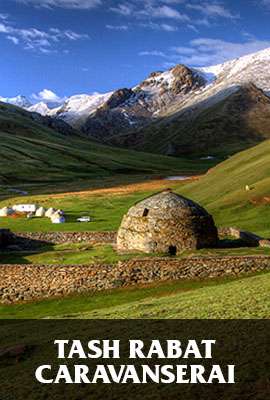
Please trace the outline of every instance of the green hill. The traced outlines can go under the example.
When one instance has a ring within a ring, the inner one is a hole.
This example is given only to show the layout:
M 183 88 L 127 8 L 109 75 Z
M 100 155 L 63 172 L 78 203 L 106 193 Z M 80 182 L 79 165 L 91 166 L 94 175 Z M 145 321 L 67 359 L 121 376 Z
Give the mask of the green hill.
M 215 167 L 199 180 L 179 188 L 179 192 L 184 195 L 188 196 L 204 205 L 214 216 L 218 225 L 237 226 L 243 229 L 251 230 L 263 235 L 270 236 L 270 141 L 268 140 L 256 146 L 235 155 Z M 249 185 L 250 191 L 245 190 L 245 185 Z
M 195 288 L 185 293 L 177 293 L 164 295 L 159 298 L 150 298 L 106 309 L 102 309 L 97 312 L 81 313 L 76 314 L 78 318 L 111 318 L 115 319 L 128 318 L 150 318 L 209 319 L 215 318 L 220 319 L 270 318 L 269 302 L 270 274 L 268 273 L 260 276 L 245 278 L 232 282 L 220 284 L 213 286 L 202 285 L 202 288 Z
M 71 188 L 75 189 L 83 187 L 84 182 L 94 182 L 104 184 L 104 180 L 113 176 L 116 181 L 125 180 L 128 174 L 132 177 L 145 175 L 162 174 L 171 174 L 179 172 L 190 173 L 202 170 L 207 168 L 207 164 L 199 161 L 195 162 L 188 160 L 172 158 L 126 150 L 113 148 L 95 143 L 80 135 L 66 124 L 30 113 L 16 107 L 2 103 L 0 103 L 0 185 L 7 187 L 34 188 L 46 193 Z
M 270 141 L 268 140 L 252 148 L 236 154 L 215 167 L 199 179 L 190 183 L 172 182 L 168 183 L 175 191 L 200 203 L 213 215 L 218 226 L 233 226 L 252 231 L 266 237 L 270 237 Z M 67 230 L 117 230 L 123 215 L 134 203 L 157 191 L 158 187 L 152 188 L 149 182 L 149 188 L 138 189 L 127 193 L 119 193 L 115 192 L 94 194 L 88 192 L 81 196 L 70 195 L 57 198 L 42 196 L 25 197 L 25 201 L 36 202 L 47 207 L 52 206 L 66 210 L 68 219 L 67 223 L 62 226 L 54 226 L 47 221 L 40 224 L 38 219 L 29 221 L 22 219 L 16 220 L 10 219 L 1 221 L 2 227 L 8 227 L 15 231 L 26 230 L 34 231 L 43 230 L 48 231 L 56 229 Z M 90 213 L 94 218 L 93 222 L 87 226 L 83 226 L 76 222 L 76 218 L 85 212 Z M 251 190 L 247 192 L 244 187 L 250 185 Z M 1 206 L 7 205 L 7 201 L 2 201 Z M 169 159 L 171 163 L 178 163 L 173 159 Z M 115 150 L 109 149 L 112 156 Z M 113 166 L 112 158 L 108 159 Z M 163 167 L 168 169 L 168 164 Z M 146 161 L 141 160 L 142 165 Z M 14 199 L 15 203 L 20 199 Z M 151 157 L 149 156 L 148 163 Z

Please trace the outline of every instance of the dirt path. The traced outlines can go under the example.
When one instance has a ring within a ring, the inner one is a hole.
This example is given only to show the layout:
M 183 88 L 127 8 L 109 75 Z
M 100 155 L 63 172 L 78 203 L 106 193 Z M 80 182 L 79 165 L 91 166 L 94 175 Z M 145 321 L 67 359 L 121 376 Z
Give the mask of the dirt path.
M 92 189 L 76 192 L 68 192 L 57 194 L 48 195 L 47 197 L 57 199 L 72 196 L 89 197 L 89 195 L 102 195 L 108 194 L 112 195 L 127 194 L 152 190 L 161 190 L 169 187 L 173 188 L 177 186 L 181 183 L 185 183 L 188 181 L 197 180 L 201 176 L 192 176 L 185 180 L 179 181 L 175 181 L 163 179 L 159 179 L 146 181 L 142 182 L 116 186 L 115 187 L 98 189 Z

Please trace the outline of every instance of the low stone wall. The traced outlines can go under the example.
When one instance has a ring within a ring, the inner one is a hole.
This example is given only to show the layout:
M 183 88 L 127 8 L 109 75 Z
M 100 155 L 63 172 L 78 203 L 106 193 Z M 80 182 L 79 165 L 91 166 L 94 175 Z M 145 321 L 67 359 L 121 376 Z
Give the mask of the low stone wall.
M 12 233 L 7 230 L 0 230 L 0 244 L 4 249 L 7 245 L 16 246 L 23 250 L 35 249 L 45 244 L 54 244 L 75 243 L 86 242 L 92 244 L 115 244 L 116 242 L 117 232 L 96 232 L 92 231 L 88 232 L 28 232 Z M 239 230 L 239 229 L 231 227 L 227 227 L 223 228 L 219 228 L 218 233 L 220 238 L 228 236 L 234 237 L 236 239 L 240 239 L 243 243 L 243 245 L 252 246 L 270 247 L 270 240 L 258 236 L 252 233 Z
M 86 242 L 92 244 L 112 244 L 116 242 L 116 232 L 96 232 L 93 231 L 89 232 L 28 232 L 12 233 L 12 240 L 10 240 L 10 244 L 18 246 L 22 249 L 28 249 L 37 248 L 45 244 L 54 244 L 75 243 Z
M 243 231 L 237 228 L 231 227 L 226 227 L 222 228 L 218 229 L 219 238 L 222 239 L 223 237 L 230 236 L 236 239 L 238 239 L 242 241 L 244 245 L 257 247 L 270 247 L 270 241 L 269 239 L 265 239 L 251 232 Z
M 208 257 L 177 259 L 165 258 L 158 258 L 136 259 L 111 265 L 66 266 L 50 265 L 0 265 L 0 301 L 4 303 L 12 303 L 44 298 L 85 292 L 90 290 L 94 291 L 145 284 L 160 281 L 167 281 L 185 279 L 197 279 L 214 278 L 224 276 L 234 276 L 266 270 L 270 270 L 270 257 L 266 256 L 227 256 L 225 257 Z

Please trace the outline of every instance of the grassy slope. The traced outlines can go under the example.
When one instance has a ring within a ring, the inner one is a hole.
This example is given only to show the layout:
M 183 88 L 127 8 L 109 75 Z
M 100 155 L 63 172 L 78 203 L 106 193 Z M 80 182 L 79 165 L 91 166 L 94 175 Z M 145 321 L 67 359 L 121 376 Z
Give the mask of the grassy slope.
M 40 318 L 49 317 L 108 318 L 240 318 L 270 318 L 270 301 L 269 297 L 270 283 L 270 273 L 248 277 L 235 280 L 229 279 L 202 281 L 191 281 L 169 282 L 144 288 L 118 289 L 93 294 L 89 294 L 58 299 L 52 299 L 33 303 L 10 306 L 0 305 L 0 314 L 2 318 Z
M 206 175 L 196 182 L 186 185 L 179 191 L 184 195 L 189 196 L 201 203 L 213 214 L 218 225 L 236 226 L 270 237 L 270 228 L 269 224 L 270 216 L 270 205 L 264 204 L 253 204 L 254 199 L 260 199 L 266 196 L 270 196 L 270 141 L 265 141 L 259 145 L 250 149 L 237 154 L 214 168 Z M 250 186 L 252 190 L 248 192 L 244 190 L 246 185 Z
M 41 191 L 48 193 L 71 186 L 75 189 L 82 186 L 84 181 L 98 183 L 102 179 L 110 179 L 113 175 L 115 180 L 125 180 L 125 176 L 164 174 L 180 172 L 192 173 L 207 168 L 206 164 L 200 161 L 195 162 L 167 157 L 163 157 L 103 146 L 76 135 L 62 135 L 32 120 L 28 113 L 12 106 L 8 106 L 0 103 L 0 185 L 15 187 L 37 188 Z
M 157 299 L 148 299 L 107 309 L 100 310 L 98 313 L 94 312 L 76 315 L 80 318 L 143 318 L 182 318 L 186 319 L 209 318 L 227 319 L 244 318 L 270 318 L 270 301 L 269 297 L 270 283 L 270 273 L 259 276 L 246 278 L 237 281 L 209 287 L 205 287 L 185 293 L 179 293 Z
M 209 288 L 206 282 L 198 283 L 201 288 L 195 287 L 189 287 L 189 293 L 183 293 L 184 289 L 183 282 L 176 283 L 167 290 L 165 285 L 160 293 L 158 289 L 135 289 L 131 291 L 119 291 L 91 296 L 81 296 L 69 299 L 54 300 L 28 305 L 19 305 L 14 307 L 0 306 L 0 315 L 8 317 L 39 317 L 51 315 L 63 315 L 76 313 L 80 317 L 97 317 L 101 318 L 116 317 L 129 318 L 133 317 L 188 318 L 243 318 L 254 317 L 269 318 L 269 304 L 270 274 L 264 274 L 256 277 L 250 277 L 233 282 L 222 284 L 216 283 Z M 270 141 L 266 141 L 258 146 L 238 154 L 216 167 L 208 174 L 199 180 L 188 184 L 174 184 L 175 190 L 200 202 L 213 214 L 218 225 L 234 225 L 266 236 L 270 236 L 269 220 L 270 216 L 270 205 L 253 205 L 251 200 L 270 195 L 270 165 L 269 161 L 270 147 Z M 87 195 L 79 197 L 75 195 L 64 198 L 48 199 L 44 196 L 33 197 L 29 199 L 68 210 L 71 221 L 65 225 L 55 227 L 42 220 L 27 221 L 23 220 L 1 220 L 1 226 L 8 226 L 20 230 L 49 230 L 54 229 L 77 230 L 85 230 L 86 224 L 79 225 L 74 222 L 75 217 L 83 212 L 90 212 L 95 217 L 95 221 L 88 225 L 89 229 L 100 230 L 111 230 L 117 228 L 123 214 L 133 203 L 149 194 L 152 190 L 125 195 Z M 244 191 L 247 183 L 254 189 L 249 192 Z M 178 294 L 171 290 L 175 284 L 178 288 Z
M 269 225 L 270 215 L 270 206 L 262 204 L 253 205 L 252 200 L 270 195 L 270 141 L 266 141 L 253 148 L 237 154 L 214 168 L 206 175 L 194 182 L 185 184 L 181 183 L 167 183 L 176 191 L 197 201 L 206 207 L 213 215 L 218 226 L 233 226 L 252 231 L 270 238 L 270 229 Z M 109 194 L 91 195 L 91 191 L 83 196 L 72 195 L 61 198 L 49 198 L 42 196 L 28 198 L 24 201 L 34 201 L 45 205 L 64 209 L 68 214 L 67 224 L 59 226 L 52 225 L 49 220 L 39 219 L 28 221 L 24 219 L 14 220 L 10 219 L 1 219 L 1 227 L 9 227 L 17 231 L 24 230 L 37 231 L 64 230 L 68 231 L 77 230 L 116 230 L 119 226 L 122 216 L 134 202 L 142 199 L 154 191 L 150 189 L 127 194 Z M 77 217 L 83 214 L 90 214 L 95 220 L 89 224 L 80 224 L 75 222 Z M 253 189 L 247 193 L 244 187 L 248 184 Z M 16 199 L 12 202 L 21 201 L 21 199 Z M 0 206 L 7 204 L 5 200 Z

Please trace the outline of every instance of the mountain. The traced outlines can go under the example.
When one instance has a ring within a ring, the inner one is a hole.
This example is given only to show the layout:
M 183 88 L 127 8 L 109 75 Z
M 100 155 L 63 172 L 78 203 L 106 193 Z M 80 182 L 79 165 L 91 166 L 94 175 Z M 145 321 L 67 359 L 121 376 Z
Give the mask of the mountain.
M 266 139 L 270 139 L 270 98 L 260 89 L 250 83 L 235 88 L 231 91 L 225 92 L 226 96 L 206 105 L 203 103 L 199 104 L 191 110 L 177 114 L 129 134 L 116 135 L 109 138 L 108 142 L 118 146 L 128 147 L 139 150 L 152 151 L 169 155 L 191 155 L 206 156 L 210 154 L 217 156 L 226 156 L 257 144 Z
M 87 118 L 97 111 L 99 107 L 103 105 L 111 96 L 114 93 L 110 92 L 105 94 L 99 94 L 87 95 L 85 94 L 73 96 L 66 100 L 63 105 L 54 109 L 49 111 L 49 115 L 56 117 L 56 118 L 64 120 L 72 126 L 77 128 L 81 128 L 85 122 Z
M 270 48 L 265 50 L 214 66 L 194 69 L 180 64 L 164 72 L 154 72 L 142 82 L 132 88 L 124 88 L 104 94 L 80 95 L 70 97 L 61 105 L 53 109 L 44 103 L 32 106 L 28 109 L 66 122 L 86 135 L 100 142 L 120 146 L 172 155 L 187 154 L 199 154 L 204 155 L 221 151 L 226 148 L 225 153 L 235 152 L 270 137 L 270 128 L 267 97 L 270 92 Z M 255 115 L 258 121 L 252 120 Z M 262 105 L 261 96 L 264 100 Z
M 270 54 L 270 48 L 217 66 L 192 70 L 188 69 L 184 66 L 178 66 L 169 71 L 169 76 L 174 75 L 174 80 L 170 79 L 165 91 L 160 91 L 160 80 L 154 77 L 153 81 L 149 80 L 152 94 L 151 100 L 157 99 L 159 103 L 156 109 L 145 122 L 143 126 L 136 125 L 133 117 L 133 129 L 111 129 L 103 137 L 102 141 L 115 145 L 174 155 L 185 154 L 199 154 L 204 155 L 223 152 L 227 154 L 240 150 L 270 137 L 269 103 L 268 94 L 270 94 L 270 72 L 269 68 Z M 92 123 L 96 123 L 95 118 L 91 117 L 83 130 L 95 135 Z M 179 89 L 176 92 L 172 90 L 175 86 Z M 164 77 L 165 73 L 158 75 Z M 125 109 L 126 115 L 130 113 Z M 114 111 L 110 111 L 111 116 Z
M 26 107 L 27 110 L 31 112 L 35 112 L 41 114 L 39 115 L 45 116 L 50 115 L 50 109 L 46 103 L 44 102 L 39 102 L 39 103 L 32 105 L 28 107 Z
M 17 96 L 12 98 L 5 98 L 0 96 L 0 102 L 3 102 L 11 104 L 19 107 L 24 108 L 26 109 L 32 105 L 30 101 L 24 96 L 20 95 Z
M 133 180 L 141 180 L 148 176 L 159 174 L 163 175 L 176 174 L 180 171 L 195 172 L 207 168 L 207 164 L 203 167 L 202 162 L 194 163 L 190 160 L 176 159 L 175 158 L 143 153 L 122 149 L 113 148 L 96 143 L 80 135 L 63 121 L 57 120 L 39 115 L 5 103 L 0 103 L 0 192 L 1 196 L 8 194 L 5 188 L 21 188 L 45 192 L 67 190 L 71 188 L 75 190 L 85 186 L 104 185 L 105 179 L 115 182 L 125 180 L 126 175 L 133 176 Z

